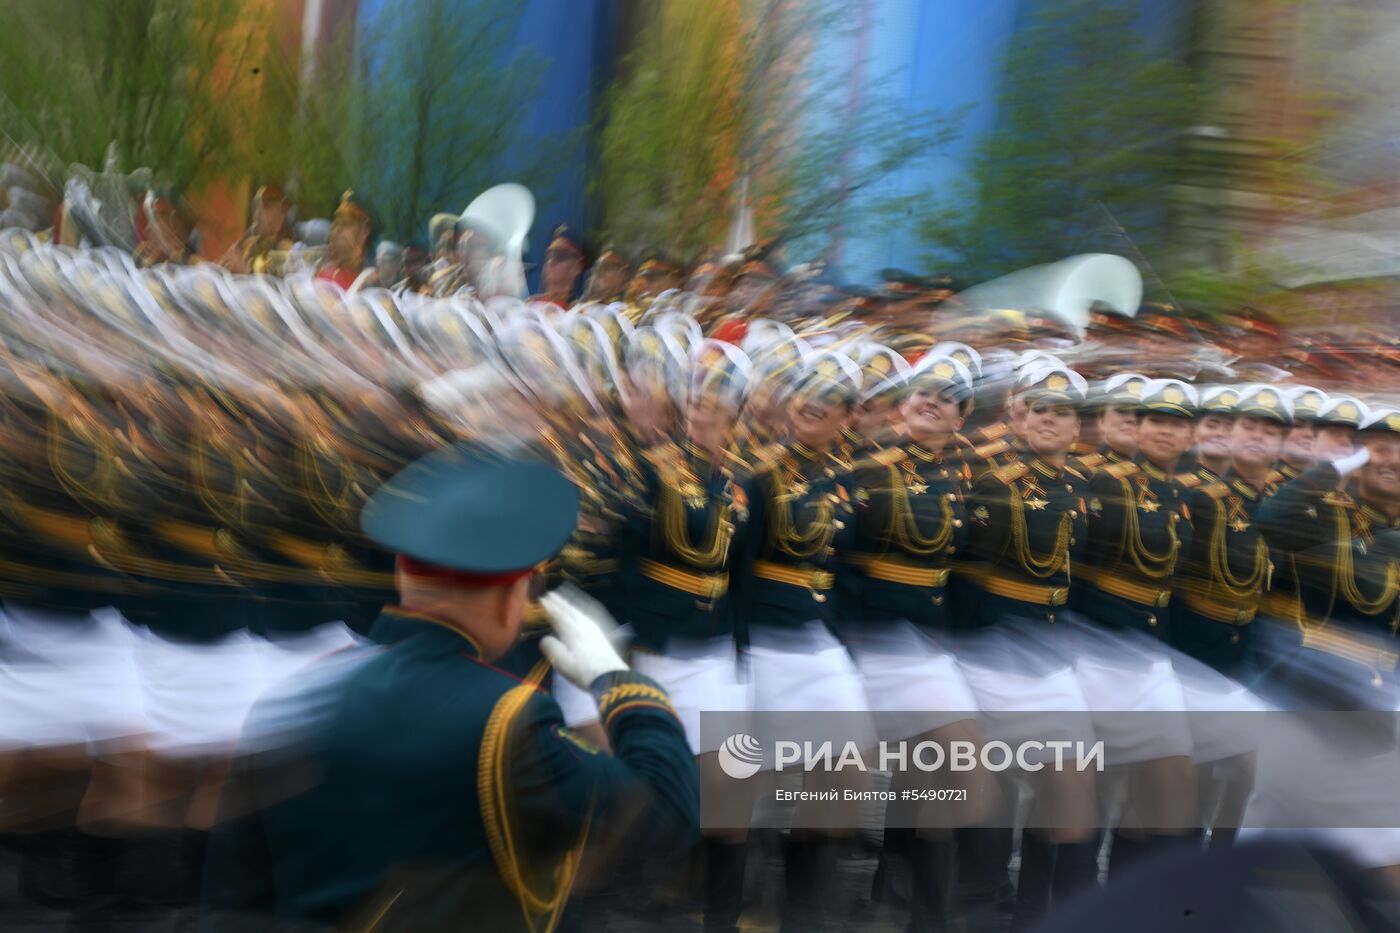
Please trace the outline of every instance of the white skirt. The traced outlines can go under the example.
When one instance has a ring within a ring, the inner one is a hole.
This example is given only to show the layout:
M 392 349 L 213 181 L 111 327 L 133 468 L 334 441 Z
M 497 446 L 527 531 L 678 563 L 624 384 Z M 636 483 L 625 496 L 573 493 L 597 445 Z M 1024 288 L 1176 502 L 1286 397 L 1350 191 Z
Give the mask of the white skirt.
M 977 718 L 977 702 L 953 654 L 933 636 L 907 621 L 857 624 L 842 633 L 844 642 L 858 670 L 880 740 L 892 741 L 913 737 L 959 721 Z
M 210 643 L 171 642 L 152 632 L 139 631 L 135 651 L 144 696 L 149 748 L 169 757 L 198 757 L 227 754 L 236 747 L 245 719 L 255 701 L 272 680 L 265 658 L 268 649 L 264 640 L 242 629 Z
M 860 674 L 846 649 L 820 620 L 814 620 L 796 628 L 755 625 L 750 632 L 750 661 L 757 737 L 766 749 L 781 741 L 819 745 L 830 742 L 838 755 L 850 743 L 863 750 L 875 747 L 876 735 Z
M 636 672 L 652 678 L 668 692 L 693 754 L 717 751 L 725 736 L 710 736 L 708 741 L 701 739 L 701 713 L 747 713 L 754 708 L 754 686 L 741 670 L 739 657 L 732 636 L 687 645 L 673 653 L 669 646 L 666 654 L 634 650 L 631 657 L 632 667 Z M 748 717 L 735 717 L 735 731 L 747 728 Z
M 1008 621 L 997 626 L 958 633 L 955 645 L 959 666 L 979 708 L 986 738 L 1016 746 L 1032 741 L 1068 741 L 1092 744 L 1095 737 L 1087 703 L 1071 662 L 1059 652 L 1057 634 L 1047 630 L 1045 621 Z M 1026 760 L 1037 761 L 1037 755 L 1027 752 Z M 1040 763 L 1050 760 L 1051 752 L 1046 752 Z
M 1172 664 L 1182 688 L 1193 747 L 1193 760 L 1199 764 L 1216 762 L 1253 752 L 1258 746 L 1257 722 L 1254 715 L 1266 710 L 1265 704 L 1243 685 L 1195 659 L 1178 652 L 1172 652 Z
M 117 610 L 107 608 L 88 613 L 58 613 L 7 602 L 0 611 L 0 731 L 0 748 L 41 747 L 80 744 L 92 751 L 96 746 L 138 739 L 146 730 L 144 694 L 133 648 L 138 635 Z
M 1193 744 L 1185 712 L 1187 702 L 1169 656 L 1158 642 L 1133 631 L 1112 630 L 1091 621 L 1073 620 L 1070 625 L 1066 647 L 1074 655 L 1074 669 L 1089 707 L 1097 738 L 1104 742 L 1106 761 L 1113 766 L 1193 754 Z
M 1344 732 L 1352 718 L 1338 715 L 1335 729 L 1328 729 L 1329 723 L 1272 713 L 1265 721 L 1259 744 L 1255 782 L 1242 819 L 1241 840 L 1282 834 L 1340 849 L 1364 867 L 1400 866 L 1400 747 L 1371 738 L 1359 739 Z M 1377 714 L 1377 721 L 1385 723 L 1384 714 Z

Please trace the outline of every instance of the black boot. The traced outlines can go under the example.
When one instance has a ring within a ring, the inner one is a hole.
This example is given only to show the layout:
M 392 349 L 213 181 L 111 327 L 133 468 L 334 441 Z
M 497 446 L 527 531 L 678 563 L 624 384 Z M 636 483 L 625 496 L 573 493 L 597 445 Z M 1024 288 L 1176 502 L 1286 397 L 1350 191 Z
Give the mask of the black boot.
M 1014 931 L 1031 929 L 1049 913 L 1055 868 L 1055 846 L 1034 834 L 1027 832 L 1022 835 L 1020 850 L 1020 866 L 1017 883 L 1017 898 L 1010 929 Z
M 951 839 L 937 839 L 915 838 L 912 850 L 912 895 L 910 907 L 909 933 L 941 933 L 947 929 L 951 912 L 951 897 L 956 869 L 954 844 Z
M 1058 844 L 1055 848 L 1055 865 L 1052 888 L 1052 904 L 1062 904 L 1081 890 L 1098 885 L 1098 864 L 1099 838 L 1096 834 L 1090 841 Z
M 747 842 L 735 843 L 710 839 L 705 841 L 706 859 L 704 926 L 707 933 L 730 933 L 737 930 L 743 904 L 745 875 L 748 847 Z
M 871 900 L 874 904 L 889 908 L 904 908 L 909 905 L 911 897 L 911 863 L 915 832 L 911 827 L 887 827 L 884 832 L 879 858 L 871 887 Z
M 824 929 L 835 916 L 836 890 L 841 881 L 838 877 L 835 840 L 823 834 L 794 834 L 789 837 L 786 853 L 786 888 L 780 928 L 785 933 L 804 933 Z
M 1014 888 L 1010 881 L 1009 864 L 1013 848 L 1013 833 L 1010 827 L 965 827 L 955 830 L 957 866 L 958 900 L 965 905 L 971 902 L 993 904 L 1014 899 Z

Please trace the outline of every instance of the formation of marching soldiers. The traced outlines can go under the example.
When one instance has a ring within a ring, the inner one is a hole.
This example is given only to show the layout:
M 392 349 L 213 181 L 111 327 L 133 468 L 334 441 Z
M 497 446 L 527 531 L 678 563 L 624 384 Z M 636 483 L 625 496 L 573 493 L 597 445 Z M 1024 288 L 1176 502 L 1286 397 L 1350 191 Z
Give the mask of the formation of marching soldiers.
M 810 314 L 798 331 L 753 311 L 784 306 L 771 271 L 751 260 L 710 303 L 659 258 L 641 272 L 630 303 L 510 300 L 349 287 L 336 276 L 244 277 L 211 267 L 137 266 L 115 251 L 70 251 L 12 238 L 0 248 L 3 497 L 1 501 L 0 825 L 22 842 L 31 894 L 57 901 L 128 883 L 148 897 L 184 897 L 167 862 L 108 873 L 117 839 L 162 840 L 188 856 L 212 824 L 220 770 L 257 688 L 356 638 L 392 593 L 391 563 L 360 535 L 358 511 L 380 482 L 420 455 L 452 441 L 553 462 L 582 495 L 579 529 L 540 579 L 581 586 L 624 627 L 634 670 L 665 688 L 696 758 L 706 807 L 747 808 L 700 730 L 700 712 L 874 712 L 867 722 L 833 718 L 829 738 L 1099 738 L 1117 773 L 1110 874 L 1166 848 L 1230 838 L 1266 785 L 1249 731 L 1184 713 L 1292 708 L 1394 711 L 1400 597 L 1400 409 L 1304 385 L 1232 381 L 1222 366 L 1206 381 L 1177 378 L 1191 361 L 1165 355 L 1116 372 L 1084 348 L 1007 350 L 999 324 L 967 320 L 960 343 L 847 314 Z M 1005 886 L 1011 832 L 983 824 L 984 807 L 907 815 L 886 831 L 874 900 L 906 899 L 912 929 L 939 929 L 955 908 L 953 890 Z M 1036 806 L 1020 842 L 1015 919 L 1027 924 L 1099 877 L 1100 818 L 1111 792 L 1092 772 L 1049 769 L 1030 775 Z M 784 928 L 811 930 L 844 913 L 835 874 L 847 837 L 804 802 L 787 833 Z M 746 816 L 705 831 L 706 927 L 734 930 L 744 906 Z M 569 722 L 586 735 L 599 712 L 589 696 L 560 679 L 552 689 Z M 1009 792 L 987 774 L 896 776 L 896 781 L 957 781 L 974 802 Z M 1400 864 L 1400 835 L 1372 830 L 1359 844 L 1376 867 Z M 538 667 L 540 625 L 501 664 L 523 676 Z M 562 236 L 550 248 L 570 289 L 581 268 Z

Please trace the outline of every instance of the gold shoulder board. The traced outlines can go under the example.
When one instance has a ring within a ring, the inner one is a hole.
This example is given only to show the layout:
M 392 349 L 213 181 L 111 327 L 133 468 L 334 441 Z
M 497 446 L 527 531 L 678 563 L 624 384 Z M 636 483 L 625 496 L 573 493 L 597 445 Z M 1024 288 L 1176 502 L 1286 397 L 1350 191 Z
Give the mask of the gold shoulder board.
M 981 429 L 980 433 L 984 439 L 991 441 L 999 439 L 1008 433 L 1010 429 L 1006 423 L 1002 422 L 998 422 L 989 425 Z
M 1117 479 L 1123 479 L 1136 473 L 1139 469 L 1138 465 L 1132 461 L 1121 461 L 1104 467 L 1101 471 Z
M 1029 466 L 1020 460 L 994 470 L 990 472 L 996 479 L 1004 483 L 1008 484 L 1022 477 L 1029 472 Z
M 1103 454 L 1097 452 L 1093 452 L 1084 455 L 1078 458 L 1079 467 L 1086 472 L 1094 472 L 1104 465 L 1107 459 Z

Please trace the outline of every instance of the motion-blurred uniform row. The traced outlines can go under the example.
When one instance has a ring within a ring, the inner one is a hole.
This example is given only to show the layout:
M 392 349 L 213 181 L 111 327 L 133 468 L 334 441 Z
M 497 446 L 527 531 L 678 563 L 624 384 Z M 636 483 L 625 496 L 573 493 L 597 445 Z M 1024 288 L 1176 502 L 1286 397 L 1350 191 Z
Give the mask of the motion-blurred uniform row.
M 982 316 L 940 343 L 921 329 L 926 317 L 863 320 L 858 304 L 775 319 L 727 315 L 695 293 L 663 292 L 645 304 L 577 305 L 341 288 L 326 279 L 241 277 L 210 266 L 137 268 L 117 250 L 70 251 L 12 237 L 0 250 L 4 488 L 0 492 L 0 818 L 20 851 L 27 896 L 62 906 L 109 898 L 194 903 L 203 833 L 216 822 L 221 766 L 238 742 L 277 744 L 278 734 L 248 735 L 242 718 L 261 691 L 337 651 L 353 651 L 392 592 L 392 560 L 360 536 L 358 511 L 383 480 L 428 451 L 457 440 L 497 455 L 544 457 L 579 486 L 583 512 L 573 539 L 538 578 L 582 586 L 621 623 L 634 669 L 665 688 L 697 757 L 707 811 L 723 812 L 704 844 L 706 923 L 732 930 L 744 906 L 746 800 L 724 781 L 700 724 L 701 711 L 879 713 L 830 719 L 812 739 L 1102 739 L 1116 771 L 1111 866 L 1122 867 L 1164 848 L 1200 843 L 1198 828 L 1218 823 L 1217 841 L 1255 805 L 1285 806 L 1299 791 L 1253 770 L 1254 738 L 1225 717 L 1212 729 L 1184 713 L 1294 708 L 1393 710 L 1400 586 L 1400 417 L 1381 383 L 1357 397 L 1271 379 L 1199 344 L 1122 368 L 1123 350 L 1111 340 L 1029 349 Z M 982 810 L 912 813 L 886 834 L 873 900 L 903 900 L 915 923 L 934 924 L 956 909 L 955 891 L 1005 887 L 1010 832 L 978 826 Z M 1109 791 L 1090 774 L 1040 771 L 1031 782 L 1037 803 L 1057 813 L 1022 835 L 1016 911 L 1027 922 L 1098 877 L 1098 811 Z M 784 922 L 806 930 L 845 911 L 835 879 L 850 836 L 802 804 L 786 837 Z M 1374 865 L 1400 864 L 1397 833 L 1375 830 L 1349 841 Z M 501 665 L 522 677 L 541 673 L 540 622 Z M 559 679 L 552 691 L 574 727 L 599 716 L 592 698 Z M 976 773 L 959 779 L 985 801 L 1012 791 Z M 1389 806 L 1390 759 L 1374 775 L 1375 806 Z M 1147 728 L 1119 712 L 1159 714 Z

